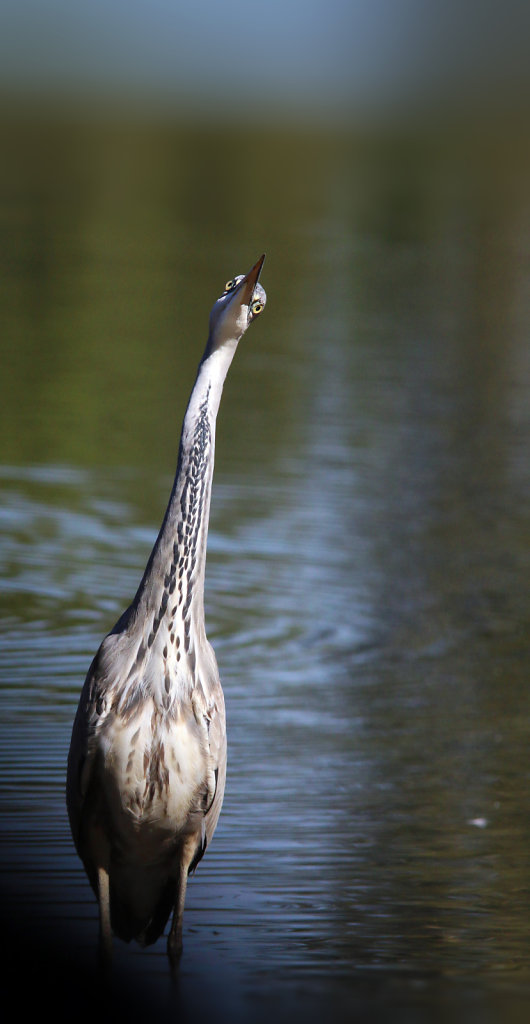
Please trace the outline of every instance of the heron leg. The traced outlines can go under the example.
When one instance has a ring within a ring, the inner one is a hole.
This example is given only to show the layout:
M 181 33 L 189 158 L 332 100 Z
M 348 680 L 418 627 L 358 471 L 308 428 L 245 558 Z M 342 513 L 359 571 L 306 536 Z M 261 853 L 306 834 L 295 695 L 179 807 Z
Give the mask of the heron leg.
M 99 926 L 99 965 L 104 975 L 108 974 L 110 970 L 112 958 L 112 936 L 110 916 L 110 898 L 109 875 L 105 867 L 99 866 L 98 872 Z
M 172 977 L 176 979 L 183 946 L 182 939 L 183 919 L 189 867 L 192 862 L 197 840 L 193 838 L 185 843 L 181 851 L 176 891 L 176 896 L 171 927 L 168 938 L 168 955 Z
M 168 955 L 172 974 L 176 976 L 183 948 L 182 939 L 183 918 L 187 884 L 187 866 L 181 862 L 178 878 L 177 887 L 177 892 L 173 914 L 172 922 L 168 938 Z

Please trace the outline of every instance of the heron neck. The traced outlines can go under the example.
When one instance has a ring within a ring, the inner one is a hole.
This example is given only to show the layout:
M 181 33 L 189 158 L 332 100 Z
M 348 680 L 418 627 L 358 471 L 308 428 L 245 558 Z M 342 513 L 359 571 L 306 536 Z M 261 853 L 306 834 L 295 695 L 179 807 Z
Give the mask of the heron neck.
M 175 630 L 180 623 L 185 644 L 193 626 L 195 633 L 204 634 L 204 577 L 215 447 L 215 427 L 224 381 L 237 346 L 236 340 L 213 350 L 209 340 L 189 401 L 182 428 L 177 469 L 166 513 L 133 605 L 138 626 L 153 619 L 150 634 L 153 642 L 161 622 L 169 617 Z

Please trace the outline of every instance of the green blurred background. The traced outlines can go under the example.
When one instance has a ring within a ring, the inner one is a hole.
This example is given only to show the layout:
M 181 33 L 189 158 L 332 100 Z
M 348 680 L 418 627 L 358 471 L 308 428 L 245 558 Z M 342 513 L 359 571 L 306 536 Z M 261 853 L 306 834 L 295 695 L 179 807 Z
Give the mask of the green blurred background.
M 259 7 L 241 3 L 184 5 L 166 2 L 4 2 L 0 36 L 0 204 L 3 364 L 0 411 L 5 459 L 121 462 L 133 450 L 167 465 L 168 441 L 142 392 L 153 388 L 161 414 L 186 395 L 197 351 L 178 340 L 194 337 L 225 275 L 265 250 L 273 298 L 267 316 L 275 339 L 289 334 L 295 305 L 303 291 L 321 290 L 323 307 L 334 302 L 323 293 L 322 273 L 329 246 L 344 246 L 343 281 L 350 274 L 351 254 L 367 236 L 394 236 L 404 242 L 465 232 L 463 260 L 476 260 L 477 313 L 490 336 L 509 298 L 507 276 L 518 274 L 511 240 L 527 216 L 528 12 L 524 5 L 357 2 L 270 3 Z M 294 401 L 292 378 L 287 389 L 278 379 L 271 401 Z M 435 272 L 449 282 L 463 248 Z M 248 415 L 256 405 L 256 393 L 248 392 Z
M 289 332 L 296 295 L 319 287 L 331 231 L 345 248 L 343 275 L 348 276 L 349 248 L 374 232 L 404 239 L 450 234 L 459 219 L 477 262 L 477 302 L 486 328 L 503 310 L 487 308 L 491 276 L 500 289 L 510 271 L 509 233 L 525 219 L 527 206 L 528 12 L 524 5 L 393 2 L 271 3 L 258 7 L 243 3 L 182 5 L 165 1 L 92 3 L 7 0 L 2 6 L 0 41 L 0 124 L 3 132 L 0 183 L 1 272 L 4 364 L 0 411 L 7 460 L 122 460 L 133 447 L 153 458 L 166 441 L 141 393 L 155 388 L 158 402 L 171 404 L 181 379 L 183 401 L 197 353 L 190 347 L 176 348 L 174 340 L 195 335 L 198 311 L 207 312 L 221 276 L 266 250 L 273 300 L 267 314 L 277 334 Z

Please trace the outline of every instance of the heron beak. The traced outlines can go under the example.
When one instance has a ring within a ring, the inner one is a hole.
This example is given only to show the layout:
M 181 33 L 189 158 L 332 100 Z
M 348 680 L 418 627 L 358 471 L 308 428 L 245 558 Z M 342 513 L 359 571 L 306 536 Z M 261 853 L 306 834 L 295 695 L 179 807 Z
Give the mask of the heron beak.
M 241 304 L 249 305 L 252 299 L 255 287 L 258 281 L 265 258 L 264 253 L 239 284 L 234 294 L 237 294 Z

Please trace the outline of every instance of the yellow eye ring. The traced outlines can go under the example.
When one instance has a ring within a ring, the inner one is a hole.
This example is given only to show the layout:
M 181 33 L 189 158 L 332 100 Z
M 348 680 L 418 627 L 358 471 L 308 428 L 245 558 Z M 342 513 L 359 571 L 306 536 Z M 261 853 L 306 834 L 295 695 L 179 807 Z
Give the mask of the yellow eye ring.
M 236 283 L 234 279 L 230 279 L 225 285 L 225 289 L 223 290 L 226 292 L 230 292 L 228 291 L 232 290 Z
M 252 303 L 251 308 L 253 315 L 257 315 L 262 311 L 263 307 L 263 303 L 258 300 L 256 300 Z

